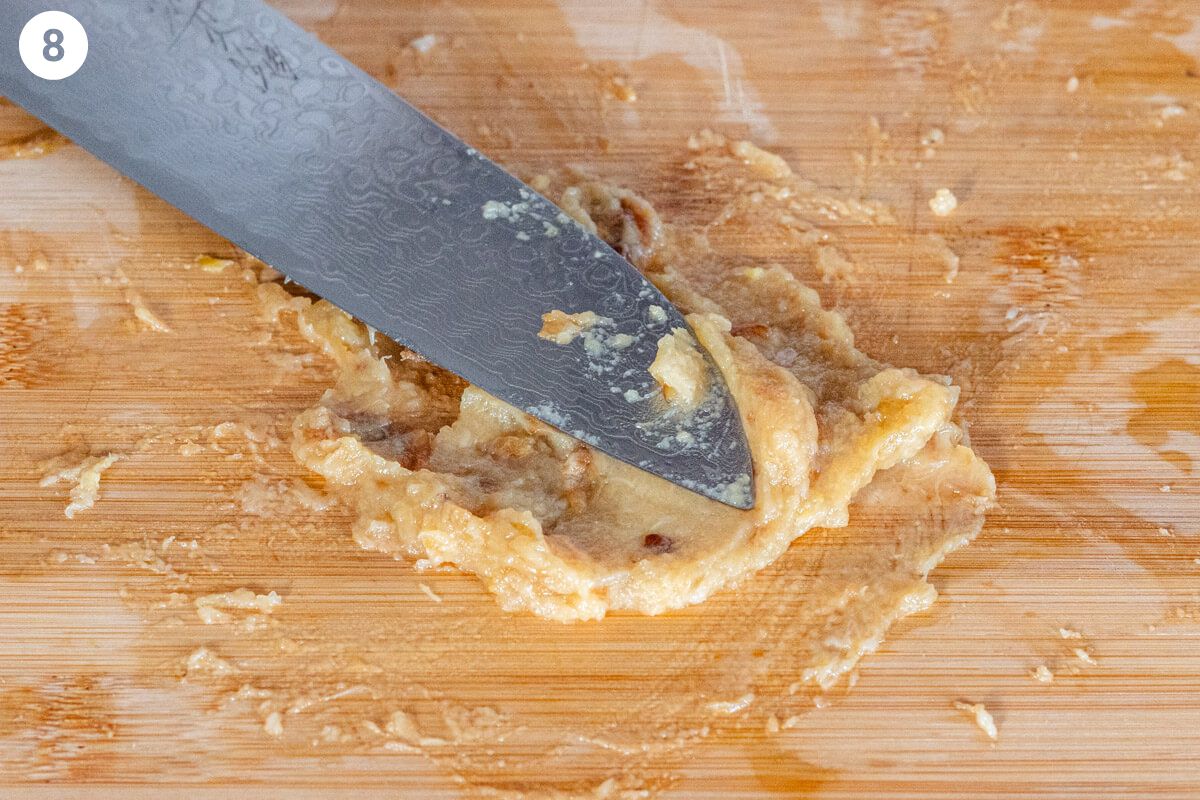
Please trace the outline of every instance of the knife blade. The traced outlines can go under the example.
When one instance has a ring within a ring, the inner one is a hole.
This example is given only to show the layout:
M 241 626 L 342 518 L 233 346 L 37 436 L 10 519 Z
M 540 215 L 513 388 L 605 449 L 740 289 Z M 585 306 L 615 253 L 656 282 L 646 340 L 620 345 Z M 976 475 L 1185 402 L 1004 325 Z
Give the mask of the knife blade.
M 351 315 L 495 396 L 608 454 L 712 499 L 740 508 L 753 507 L 752 462 L 738 409 L 710 355 L 702 349 L 711 388 L 703 405 L 690 415 L 664 416 L 649 368 L 661 337 L 688 325 L 678 310 L 623 257 L 544 198 L 448 132 L 281 14 L 257 0 L 53 0 L 6 0 L 0 14 L 0 92 L 147 189 Z M 87 36 L 87 58 L 74 74 L 56 81 L 37 77 L 24 65 L 16 43 L 27 21 L 49 8 L 68 13 L 80 22 Z M 590 353 L 580 342 L 565 346 L 538 338 L 543 313 L 593 311 L 605 320 L 605 331 L 628 346 Z

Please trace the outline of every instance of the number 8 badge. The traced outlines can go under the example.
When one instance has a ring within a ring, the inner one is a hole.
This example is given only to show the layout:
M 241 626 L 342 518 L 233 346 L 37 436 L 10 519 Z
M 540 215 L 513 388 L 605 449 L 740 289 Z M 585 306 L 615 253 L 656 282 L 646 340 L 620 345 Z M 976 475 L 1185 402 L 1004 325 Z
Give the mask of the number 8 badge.
M 88 38 L 85 30 L 78 20 L 69 14 L 59 11 L 47 11 L 36 15 L 25 24 L 19 39 L 19 50 L 22 61 L 28 70 L 35 75 L 46 80 L 62 80 L 75 74 L 85 62 L 88 50 Z

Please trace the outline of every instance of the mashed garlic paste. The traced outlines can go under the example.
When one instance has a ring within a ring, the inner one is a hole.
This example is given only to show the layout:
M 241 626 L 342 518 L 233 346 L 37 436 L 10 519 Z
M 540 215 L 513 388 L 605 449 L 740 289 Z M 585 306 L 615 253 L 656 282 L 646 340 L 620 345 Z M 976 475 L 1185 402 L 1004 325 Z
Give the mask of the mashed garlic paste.
M 859 352 L 841 316 L 821 309 L 817 295 L 781 267 L 733 269 L 681 256 L 676 239 L 645 200 L 599 181 L 575 181 L 551 193 L 569 214 L 610 242 L 647 274 L 681 310 L 724 374 L 741 410 L 755 463 L 757 507 L 744 512 L 705 500 L 587 447 L 392 344 L 373 345 L 367 329 L 328 303 L 290 295 L 279 285 L 265 282 L 258 291 L 269 314 L 294 313 L 303 334 L 337 364 L 336 384 L 294 423 L 293 454 L 358 514 L 352 532 L 360 546 L 417 560 L 419 565 L 451 565 L 478 576 L 503 608 L 562 621 L 597 619 L 618 608 L 652 615 L 694 604 L 772 563 L 810 529 L 846 526 L 850 503 L 885 470 L 903 467 L 904 484 L 889 491 L 939 502 L 947 485 L 969 508 L 962 527 L 972 536 L 995 491 L 991 473 L 966 445 L 951 417 L 960 392 L 947 381 L 879 363 Z M 664 387 L 691 394 L 685 369 L 663 374 Z M 928 568 L 946 549 L 930 546 Z M 566 335 L 553 323 L 546 336 Z

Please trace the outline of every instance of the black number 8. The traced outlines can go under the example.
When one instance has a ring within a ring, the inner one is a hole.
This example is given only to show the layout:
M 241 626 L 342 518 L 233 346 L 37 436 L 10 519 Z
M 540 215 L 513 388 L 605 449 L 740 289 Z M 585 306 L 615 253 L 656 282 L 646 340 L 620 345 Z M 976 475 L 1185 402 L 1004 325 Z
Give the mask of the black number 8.
M 62 45 L 64 39 L 64 35 L 62 31 L 55 28 L 51 28 L 46 31 L 43 39 L 47 46 L 43 50 L 43 56 L 46 61 L 53 62 L 61 61 L 65 56 L 65 51 Z

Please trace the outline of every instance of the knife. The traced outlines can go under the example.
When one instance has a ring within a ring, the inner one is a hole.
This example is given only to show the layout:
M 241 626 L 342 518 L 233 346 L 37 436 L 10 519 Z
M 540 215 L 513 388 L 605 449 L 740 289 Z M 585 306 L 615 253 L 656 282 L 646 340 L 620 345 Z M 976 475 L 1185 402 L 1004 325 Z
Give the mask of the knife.
M 702 350 L 711 391 L 692 415 L 664 415 L 657 385 L 648 372 L 660 338 L 688 325 L 678 310 L 626 260 L 540 195 L 428 118 L 284 16 L 257 0 L 4 0 L 0 16 L 0 92 L 155 194 L 344 311 L 484 390 L 605 453 L 708 497 L 742 509 L 754 506 L 751 457 L 737 407 L 710 355 Z M 605 320 L 605 332 L 628 345 L 599 354 L 579 341 L 564 346 L 538 337 L 543 313 L 593 311 Z M 49 9 L 74 17 L 76 26 L 38 16 Z

